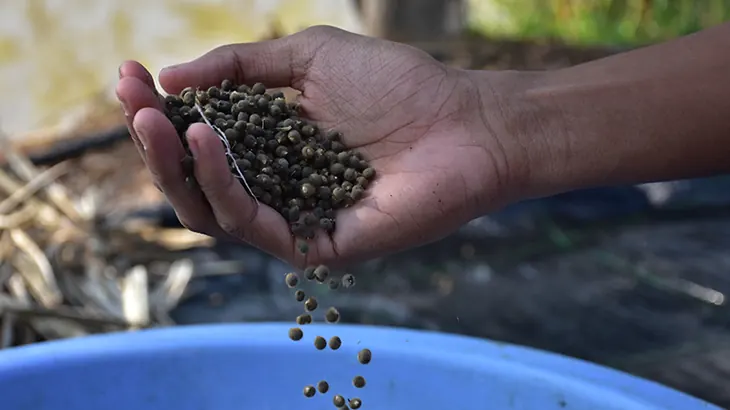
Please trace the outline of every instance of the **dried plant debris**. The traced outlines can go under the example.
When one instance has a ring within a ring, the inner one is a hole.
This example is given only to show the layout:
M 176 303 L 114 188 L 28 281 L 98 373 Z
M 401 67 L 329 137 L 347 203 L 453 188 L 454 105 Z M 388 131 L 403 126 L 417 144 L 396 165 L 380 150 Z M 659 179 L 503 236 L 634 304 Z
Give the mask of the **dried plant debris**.
M 219 85 L 205 90 L 186 88 L 178 95 L 165 96 L 165 112 L 180 136 L 187 151 L 186 131 L 192 123 L 205 123 L 215 130 L 226 149 L 228 164 L 232 172 L 257 201 L 273 208 L 289 222 L 293 234 L 302 239 L 311 239 L 318 227 L 331 234 L 336 228 L 336 211 L 354 204 L 363 197 L 369 184 L 374 180 L 376 172 L 360 153 L 345 146 L 341 134 L 335 130 L 323 130 L 301 117 L 296 103 L 287 102 L 282 91 L 268 93 L 264 84 L 258 83 L 251 86 L 235 84 L 226 79 Z M 187 181 L 194 180 L 192 157 L 184 160 Z M 299 243 L 298 248 L 303 254 L 308 251 L 307 243 Z

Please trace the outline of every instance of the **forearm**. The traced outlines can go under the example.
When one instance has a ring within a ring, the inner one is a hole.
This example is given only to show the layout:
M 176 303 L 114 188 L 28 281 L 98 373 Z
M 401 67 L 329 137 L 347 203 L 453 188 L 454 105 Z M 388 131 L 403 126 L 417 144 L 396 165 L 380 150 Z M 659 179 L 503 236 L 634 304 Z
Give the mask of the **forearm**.
M 496 105 L 503 108 L 504 147 L 520 159 L 511 168 L 522 173 L 523 192 L 528 196 L 540 196 L 583 187 L 614 184 L 633 183 L 703 176 L 730 171 L 730 23 L 697 34 L 565 69 L 541 73 L 505 73 L 489 81 L 490 92 L 494 92 Z

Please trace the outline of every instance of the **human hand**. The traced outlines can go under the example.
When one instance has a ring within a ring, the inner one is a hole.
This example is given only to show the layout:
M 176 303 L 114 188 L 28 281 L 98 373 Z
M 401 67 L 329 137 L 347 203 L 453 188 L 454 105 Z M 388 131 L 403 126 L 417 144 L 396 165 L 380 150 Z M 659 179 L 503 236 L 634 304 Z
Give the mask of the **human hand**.
M 266 205 L 257 206 L 229 171 L 219 139 L 205 124 L 193 124 L 187 133 L 190 148 L 196 160 L 195 176 L 201 190 L 192 190 L 185 184 L 181 161 L 185 153 L 174 128 L 165 116 L 151 76 L 138 62 L 125 62 L 121 67 L 117 92 L 128 119 L 131 133 L 155 181 L 170 201 L 184 227 L 216 237 L 244 241 L 297 266 L 325 263 L 334 265 L 382 255 L 438 239 L 473 218 L 501 204 L 506 199 L 503 187 L 508 178 L 504 151 L 484 113 L 484 100 L 469 72 L 445 66 L 423 52 L 409 46 L 357 35 L 330 27 L 314 27 L 290 36 L 268 41 L 219 47 L 191 62 L 162 70 L 159 80 L 166 92 L 177 93 L 187 86 L 209 87 L 228 77 L 238 83 L 263 82 L 268 88 L 289 86 L 300 91 L 301 114 L 323 128 L 341 131 L 345 145 L 362 153 L 378 173 L 361 202 L 337 212 L 337 230 L 330 236 L 320 231 L 311 242 L 308 254 L 300 255 L 284 218 Z

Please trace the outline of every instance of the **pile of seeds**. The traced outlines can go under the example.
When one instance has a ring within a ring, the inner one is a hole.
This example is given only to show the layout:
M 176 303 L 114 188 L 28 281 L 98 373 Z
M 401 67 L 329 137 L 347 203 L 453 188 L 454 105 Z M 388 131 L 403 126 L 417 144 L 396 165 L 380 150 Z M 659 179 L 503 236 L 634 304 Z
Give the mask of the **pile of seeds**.
M 346 289 L 355 286 L 355 277 L 350 274 L 345 274 L 339 279 L 331 277 L 329 268 L 324 265 L 306 267 L 303 274 L 306 280 L 315 281 L 320 284 L 327 284 L 330 289 L 334 290 L 340 288 Z M 285 275 L 285 282 L 289 288 L 295 289 L 294 296 L 298 302 L 302 302 L 305 312 L 296 318 L 296 323 L 301 326 L 311 324 L 313 320 L 311 313 L 318 308 L 319 303 L 313 295 L 308 297 L 302 289 L 296 289 L 300 284 L 300 278 L 297 273 L 291 272 Z M 332 350 L 338 350 L 342 344 L 341 338 L 335 335 L 328 340 L 318 334 L 312 341 L 316 350 L 324 350 L 328 347 Z M 339 409 L 359 409 L 362 405 L 362 400 L 358 397 L 346 399 L 341 394 L 337 394 L 333 396 L 333 405 Z M 329 391 L 329 385 L 326 380 L 318 381 L 317 386 L 311 385 L 304 386 L 303 393 L 305 397 L 314 397 L 317 392 L 324 394 Z M 327 323 L 338 323 L 340 319 L 340 313 L 336 308 L 331 307 L 326 310 L 324 317 Z M 369 349 L 361 349 L 356 356 L 360 364 L 369 364 L 373 355 Z M 301 341 L 305 335 L 301 327 L 294 327 L 289 329 L 289 338 L 294 341 Z M 363 376 L 357 375 L 353 378 L 352 383 L 355 388 L 365 388 L 366 382 Z
M 182 161 L 187 183 L 195 186 L 194 163 L 188 147 L 186 133 L 191 124 L 199 122 L 209 125 L 218 135 L 225 149 L 229 168 L 256 201 L 272 207 L 288 221 L 293 235 L 299 238 L 298 248 L 301 253 L 307 253 L 308 247 L 306 240 L 314 237 L 317 227 L 330 234 L 335 231 L 337 210 L 354 204 L 363 197 L 368 186 L 375 177 L 375 171 L 359 153 L 346 147 L 342 142 L 340 133 L 334 130 L 323 131 L 300 117 L 297 104 L 287 102 L 282 92 L 267 93 L 266 87 L 259 82 L 251 86 L 234 84 L 231 80 L 224 80 L 219 87 L 211 87 L 206 90 L 186 88 L 178 95 L 165 96 L 165 113 L 175 127 L 188 154 Z M 331 276 L 327 265 L 307 267 L 303 273 L 304 279 L 328 285 L 329 289 L 350 288 L 355 285 L 355 277 L 348 273 L 337 279 Z M 296 301 L 302 303 L 305 311 L 296 318 L 297 325 L 303 326 L 314 322 L 311 313 L 318 308 L 320 302 L 313 296 L 309 296 L 301 289 L 295 289 L 294 294 Z M 317 350 L 340 349 L 342 342 L 337 335 L 328 340 L 317 335 L 312 342 Z M 360 398 L 348 398 L 335 394 L 332 403 L 339 409 L 358 409 L 363 405 Z M 313 397 L 317 392 L 324 394 L 329 391 L 329 384 L 323 379 L 315 385 L 307 385 L 302 392 L 307 397 Z M 335 307 L 329 307 L 324 316 L 327 323 L 338 323 L 341 315 Z M 292 272 L 285 275 L 285 282 L 291 288 L 297 288 L 300 282 L 299 275 Z M 361 364 L 369 364 L 372 355 L 370 349 L 361 349 L 356 357 Z M 300 326 L 289 329 L 289 338 L 294 341 L 301 341 L 305 334 Z M 363 388 L 366 383 L 364 377 L 357 375 L 351 382 L 357 388 Z
M 311 240 L 317 226 L 331 234 L 335 229 L 335 213 L 337 209 L 351 206 L 363 197 L 366 189 L 375 176 L 375 171 L 359 153 L 346 147 L 342 142 L 340 133 L 334 130 L 324 131 L 300 117 L 297 104 L 286 101 L 282 92 L 267 93 L 264 85 L 258 82 L 252 86 L 238 85 L 229 80 L 224 80 L 219 87 L 211 87 L 206 90 L 186 88 L 178 95 L 165 96 L 165 112 L 179 134 L 187 151 L 186 131 L 190 124 L 200 122 L 208 123 L 218 134 L 227 151 L 228 164 L 232 172 L 258 201 L 273 208 L 289 221 L 292 231 L 298 237 Z M 192 171 L 193 162 L 189 156 L 184 162 L 188 180 L 194 182 Z

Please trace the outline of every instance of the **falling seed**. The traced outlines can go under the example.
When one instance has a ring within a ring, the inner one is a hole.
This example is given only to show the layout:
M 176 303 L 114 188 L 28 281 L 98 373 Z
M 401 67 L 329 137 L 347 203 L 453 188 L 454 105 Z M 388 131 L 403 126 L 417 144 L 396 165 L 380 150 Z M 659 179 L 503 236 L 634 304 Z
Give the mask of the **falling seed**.
M 340 314 L 338 310 L 333 307 L 329 307 L 331 308 L 328 308 L 325 314 L 325 318 L 326 322 L 331 323 L 335 323 L 339 322 L 340 318 Z
M 315 275 L 314 272 L 316 268 L 317 267 L 311 266 L 304 269 L 304 275 L 307 280 L 311 280 L 315 279 Z
M 330 278 L 328 283 L 329 289 L 334 290 L 338 289 L 340 285 L 340 281 L 334 278 Z
M 322 380 L 323 381 L 318 382 L 317 386 L 317 390 L 322 394 L 323 394 L 327 393 L 329 389 L 329 385 L 326 381 Z
M 302 240 L 300 240 L 297 242 L 297 246 L 300 253 L 304 254 L 308 253 L 309 249 L 309 247 L 308 243 Z
M 316 393 L 316 390 L 314 386 L 310 385 L 304 387 L 303 392 L 304 396 L 309 398 L 313 397 Z
M 303 337 L 303 332 L 300 328 L 296 327 L 294 328 L 290 328 L 289 333 L 289 338 L 294 341 L 298 341 L 302 339 Z
M 360 408 L 362 404 L 362 400 L 358 398 L 353 398 L 349 400 L 349 407 L 354 410 Z
M 323 350 L 327 345 L 327 341 L 321 336 L 316 336 L 314 340 L 314 345 L 317 350 Z
M 335 350 L 339 349 L 341 347 L 342 343 L 340 337 L 336 336 L 332 336 L 329 340 L 329 345 L 330 349 Z
M 369 364 L 371 360 L 372 356 L 371 350 L 366 348 L 359 351 L 357 357 L 358 357 L 358 361 L 362 364 Z
M 324 265 L 320 265 L 315 268 L 314 273 L 315 278 L 321 283 L 322 283 L 328 278 L 329 274 L 329 268 Z
M 306 296 L 305 292 L 302 290 L 296 290 L 294 295 L 297 302 L 303 302 Z
M 304 306 L 306 310 L 310 312 L 314 311 L 318 307 L 318 303 L 315 297 L 311 296 L 313 297 L 306 298 L 308 299 L 304 302 Z
M 285 277 L 285 281 L 288 287 L 292 288 L 296 287 L 299 282 L 299 278 L 297 274 L 293 272 L 289 272 Z
M 308 314 L 305 313 L 298 316 L 297 315 L 296 322 L 297 324 L 302 325 L 311 324 L 312 322 L 312 315 Z
M 344 397 L 342 395 L 336 394 L 338 395 L 333 396 L 333 403 L 335 407 L 340 408 L 344 407 L 346 402 Z
M 357 388 L 362 388 L 365 386 L 366 382 L 364 377 L 362 376 L 357 376 L 353 378 L 353 386 L 355 386 Z
M 342 280 L 341 280 L 343 288 L 350 288 L 354 287 L 356 282 L 355 279 L 354 275 L 350 274 L 347 274 L 343 275 Z

